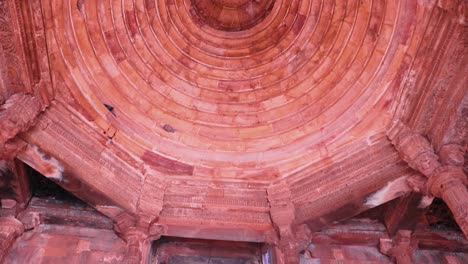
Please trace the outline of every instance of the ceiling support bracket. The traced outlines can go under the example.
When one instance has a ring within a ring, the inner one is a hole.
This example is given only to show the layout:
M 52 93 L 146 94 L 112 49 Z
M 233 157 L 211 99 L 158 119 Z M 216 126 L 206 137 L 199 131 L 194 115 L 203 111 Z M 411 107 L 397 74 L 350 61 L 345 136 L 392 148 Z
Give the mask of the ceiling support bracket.
M 417 188 L 423 192 L 443 199 L 450 209 L 454 216 L 455 220 L 466 237 L 468 237 L 468 199 L 467 178 L 463 170 L 463 162 L 458 157 L 463 155 L 463 148 L 450 145 L 441 148 L 440 157 L 436 155 L 429 141 L 421 135 L 415 133 L 402 122 L 397 121 L 388 132 L 388 136 L 404 161 L 412 168 L 422 173 L 427 179 Z

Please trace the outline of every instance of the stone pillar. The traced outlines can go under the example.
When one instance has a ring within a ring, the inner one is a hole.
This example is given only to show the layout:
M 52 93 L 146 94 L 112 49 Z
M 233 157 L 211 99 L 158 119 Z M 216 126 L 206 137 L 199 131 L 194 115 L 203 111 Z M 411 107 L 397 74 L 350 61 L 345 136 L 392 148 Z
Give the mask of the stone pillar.
M 397 264 L 410 264 L 414 263 L 413 260 L 413 254 L 417 246 L 415 242 L 411 238 L 411 231 L 407 230 L 400 230 L 393 239 L 380 239 L 380 251 L 384 254 L 389 256 L 395 259 Z
M 284 182 L 270 187 L 268 190 L 268 197 L 270 204 L 270 215 L 276 230 L 278 239 L 271 245 L 274 253 L 273 259 L 273 263 L 282 264 L 288 264 L 299 263 L 299 253 L 294 231 L 295 209 L 293 203 L 292 205 L 291 193 L 288 186 Z
M 400 122 L 396 122 L 388 132 L 388 136 L 404 161 L 406 161 L 410 167 L 422 173 L 427 179 L 419 189 L 428 194 L 442 198 L 450 209 L 455 219 L 467 239 L 468 237 L 468 203 L 467 178 L 463 171 L 464 154 L 463 152 L 464 148 L 456 145 L 448 145 L 441 148 L 440 157 L 436 155 L 429 141 L 424 137 L 411 131 L 407 126 Z
M 439 167 L 428 180 L 427 185 L 433 195 L 442 198 L 450 209 L 457 223 L 464 234 L 468 238 L 468 191 L 466 185 L 466 178 L 461 167 L 449 166 L 445 166 Z
M 0 263 L 4 263 L 3 262 L 10 248 L 16 239 L 18 237 L 23 234 L 24 230 L 23 224 L 19 221 L 12 217 L 0 217 Z
M 121 263 L 126 264 L 139 264 L 148 263 L 150 254 L 151 245 L 151 241 L 159 239 L 160 235 L 160 229 L 156 228 L 151 228 L 147 225 L 140 221 L 136 221 L 135 218 L 126 213 L 124 213 L 116 217 L 115 230 L 120 236 L 127 244 L 127 249 L 124 257 Z
M 123 259 L 122 264 L 134 264 L 147 263 L 150 249 L 150 241 L 148 240 L 148 236 L 146 232 L 135 227 L 128 230 L 122 235 L 123 239 L 127 242 L 127 250 Z
M 283 239 L 285 240 L 281 240 L 278 244 L 274 246 L 274 252 L 275 256 L 276 264 L 298 264 L 300 259 L 299 252 L 298 247 L 297 249 L 297 244 L 294 240 L 290 239 Z

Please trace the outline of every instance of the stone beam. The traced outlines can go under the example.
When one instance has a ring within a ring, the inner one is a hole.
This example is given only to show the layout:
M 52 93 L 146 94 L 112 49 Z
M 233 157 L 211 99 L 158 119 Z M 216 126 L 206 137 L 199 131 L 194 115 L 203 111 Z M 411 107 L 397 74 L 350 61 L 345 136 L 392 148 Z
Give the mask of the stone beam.
M 35 127 L 22 135 L 22 139 L 28 143 L 28 147 L 19 154 L 18 158 L 31 166 L 45 176 L 54 181 L 101 212 L 108 207 L 117 207 L 131 213 L 135 213 L 143 182 L 143 172 L 139 162 L 128 154 L 117 145 L 112 143 L 108 137 L 95 129 L 58 103 L 54 103 L 38 120 Z
M 440 160 L 438 155 L 436 155 L 429 141 L 424 137 L 415 133 L 402 122 L 395 122 L 389 131 L 388 136 L 404 161 L 412 168 L 422 173 L 428 179 L 420 188 L 424 193 L 442 198 L 448 206 L 452 212 L 456 221 L 467 238 L 468 236 L 468 202 L 467 179 L 462 167 L 464 159 L 463 147 L 458 147 L 448 146 L 439 153 L 441 153 Z
M 314 170 L 310 170 L 307 174 L 302 172 L 295 180 L 293 175 L 286 186 L 290 189 L 291 197 L 294 208 L 294 225 L 307 224 L 312 231 L 318 231 L 336 222 L 347 219 L 362 212 L 378 206 L 412 191 L 406 180 L 416 175 L 414 171 L 403 162 L 388 139 L 384 138 L 369 146 L 346 153 L 346 157 L 341 159 L 334 159 L 331 163 Z M 304 168 L 304 172 L 309 171 Z
M 34 146 L 28 145 L 18 154 L 18 158 L 43 175 L 74 195 L 81 199 L 100 212 L 112 219 L 113 219 L 124 211 L 97 189 L 78 179 L 65 172 L 63 164 L 60 161 L 53 157 L 49 156 Z
M 225 181 L 210 179 L 167 179 L 164 185 L 151 186 L 159 181 L 156 176 L 163 180 L 163 176 L 153 171 L 147 176 L 146 181 L 150 180 L 152 184 L 143 188 L 150 196 L 144 198 L 154 209 L 153 213 L 158 211 L 159 194 L 151 191 L 158 186 L 159 191 L 164 186 L 163 209 L 155 225 L 164 226 L 164 235 L 180 237 L 253 242 L 273 241 L 275 237 L 270 216 L 270 205 L 267 198 L 266 183 L 248 183 L 236 181 Z M 145 207 L 148 213 L 150 207 Z M 139 208 L 143 208 L 140 201 Z

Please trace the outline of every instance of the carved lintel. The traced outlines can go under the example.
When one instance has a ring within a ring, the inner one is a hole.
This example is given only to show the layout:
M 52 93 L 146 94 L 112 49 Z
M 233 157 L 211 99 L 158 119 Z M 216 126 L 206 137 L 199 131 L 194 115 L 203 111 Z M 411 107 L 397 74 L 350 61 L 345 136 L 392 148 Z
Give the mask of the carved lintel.
M 380 251 L 384 254 L 389 256 L 395 259 L 397 264 L 410 264 L 414 263 L 413 260 L 413 253 L 417 247 L 417 241 L 411 240 L 412 232 L 408 230 L 399 230 L 393 239 L 383 238 L 380 239 Z
M 4 259 L 7 254 L 9 249 L 12 245 L 16 239 L 18 237 L 23 234 L 24 228 L 22 223 L 16 219 L 12 217 L 0 217 L 0 263 L 3 263 Z

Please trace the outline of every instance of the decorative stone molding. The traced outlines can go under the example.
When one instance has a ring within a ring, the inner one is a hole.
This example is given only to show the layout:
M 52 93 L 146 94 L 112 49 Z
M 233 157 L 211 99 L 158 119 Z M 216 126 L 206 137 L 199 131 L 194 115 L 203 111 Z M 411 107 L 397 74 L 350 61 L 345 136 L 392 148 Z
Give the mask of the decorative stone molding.
M 23 234 L 24 230 L 23 224 L 15 218 L 11 217 L 0 217 L 0 263 L 2 263 L 9 249 L 12 245 L 16 238 Z
M 417 187 L 412 189 L 422 189 L 423 192 L 442 198 L 451 210 L 456 221 L 467 238 L 468 236 L 468 192 L 466 187 L 467 179 L 462 167 L 464 159 L 463 150 L 462 146 L 451 145 L 443 146 L 440 152 L 441 162 L 439 159 L 428 140 L 424 137 L 411 131 L 406 125 L 398 120 L 388 132 L 388 136 L 404 161 L 412 168 L 419 171 L 428 178 L 423 184 L 419 182 L 408 183 Z

